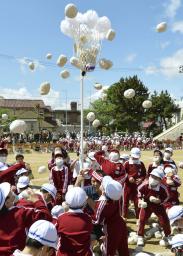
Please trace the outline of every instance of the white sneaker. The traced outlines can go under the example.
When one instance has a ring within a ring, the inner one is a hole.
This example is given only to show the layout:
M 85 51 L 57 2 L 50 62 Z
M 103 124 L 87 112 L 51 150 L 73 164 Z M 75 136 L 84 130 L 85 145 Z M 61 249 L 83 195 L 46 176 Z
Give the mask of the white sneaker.
M 169 244 L 168 237 L 164 237 L 164 238 L 160 240 L 159 244 L 161 245 L 159 246 L 167 247 Z
M 137 246 L 144 246 L 144 238 L 142 236 L 138 236 L 137 242 Z

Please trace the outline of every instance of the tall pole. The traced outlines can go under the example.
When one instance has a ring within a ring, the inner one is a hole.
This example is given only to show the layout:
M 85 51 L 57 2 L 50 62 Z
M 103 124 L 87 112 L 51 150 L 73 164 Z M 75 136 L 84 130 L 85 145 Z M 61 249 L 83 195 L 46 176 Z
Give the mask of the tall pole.
M 67 106 L 67 90 L 65 91 L 66 95 L 66 132 L 67 134 L 67 130 L 68 126 L 67 128 L 68 124 L 68 119 Z
M 81 122 L 80 137 L 80 148 L 81 164 L 81 169 L 83 169 L 83 156 L 84 152 L 83 147 L 83 138 L 84 126 L 83 119 L 85 118 L 83 118 L 84 98 L 84 77 L 86 73 L 85 71 L 81 71 L 81 81 L 80 85 L 81 101 Z

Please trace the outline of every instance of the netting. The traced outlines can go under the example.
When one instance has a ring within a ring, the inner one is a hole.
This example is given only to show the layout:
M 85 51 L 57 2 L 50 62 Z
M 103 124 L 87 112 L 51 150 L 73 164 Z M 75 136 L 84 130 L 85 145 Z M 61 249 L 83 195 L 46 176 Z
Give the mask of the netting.
M 87 26 L 84 24 L 80 24 L 80 25 L 77 31 L 75 31 L 74 36 L 74 42 L 75 40 L 74 47 L 74 53 L 75 55 L 78 59 L 81 69 L 86 71 L 90 71 L 94 70 L 97 63 L 97 61 L 101 48 L 101 41 L 99 35 L 99 33 L 95 30 L 88 30 Z

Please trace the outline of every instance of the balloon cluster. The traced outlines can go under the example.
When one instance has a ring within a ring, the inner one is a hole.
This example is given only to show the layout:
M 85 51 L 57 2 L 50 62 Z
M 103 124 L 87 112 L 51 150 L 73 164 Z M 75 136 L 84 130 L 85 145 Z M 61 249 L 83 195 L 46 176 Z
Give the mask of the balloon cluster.
M 94 70 L 96 65 L 97 60 L 97 56 L 100 50 L 100 45 L 101 40 L 108 39 L 106 40 L 112 41 L 114 38 L 116 33 L 111 27 L 111 23 L 108 17 L 104 16 L 100 18 L 95 10 L 89 10 L 84 13 L 80 13 L 75 5 L 71 3 L 65 7 L 65 19 L 61 21 L 60 27 L 61 31 L 64 34 L 72 38 L 75 42 L 74 46 L 75 56 L 70 59 L 70 63 L 77 68 L 87 72 Z M 99 62 L 100 67 L 107 70 L 112 67 L 113 63 L 109 60 L 103 58 Z
M 79 30 L 81 25 L 85 26 L 86 33 L 92 35 L 96 30 L 101 40 L 106 39 L 111 41 L 113 40 L 115 36 L 115 32 L 111 27 L 111 22 L 108 17 L 105 16 L 99 17 L 96 11 L 94 10 L 89 10 L 84 13 L 82 13 L 78 12 L 77 7 L 73 4 L 68 4 L 65 8 L 65 19 L 61 21 L 60 27 L 62 32 L 66 35 L 74 39 L 77 35 L 77 31 Z M 80 34 L 82 42 L 85 42 L 86 39 L 84 34 Z

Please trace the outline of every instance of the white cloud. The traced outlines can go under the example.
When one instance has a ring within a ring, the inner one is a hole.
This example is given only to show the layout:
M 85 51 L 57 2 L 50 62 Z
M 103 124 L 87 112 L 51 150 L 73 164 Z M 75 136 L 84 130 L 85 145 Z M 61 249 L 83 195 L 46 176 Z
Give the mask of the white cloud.
M 173 23 L 172 27 L 172 31 L 174 32 L 178 32 L 182 34 L 183 34 L 183 21 L 179 21 L 174 23 Z
M 26 87 L 22 87 L 14 89 L 10 88 L 5 88 L 1 87 L 0 89 L 1 91 L 0 96 L 1 96 L 8 99 L 36 99 L 43 100 L 45 104 L 50 106 L 54 109 L 65 109 L 66 105 L 66 101 L 64 100 L 61 101 L 60 92 L 55 90 L 51 89 L 48 95 L 42 96 L 36 96 L 30 93 Z M 69 103 L 68 101 L 67 107 L 70 108 Z
M 170 18 L 174 18 L 175 17 L 178 10 L 181 6 L 181 0 L 169 0 L 168 4 L 165 6 L 165 12 L 166 16 Z
M 161 72 L 166 76 L 170 78 L 171 77 L 177 76 L 180 75 L 179 72 L 179 68 L 182 64 L 183 66 L 183 48 L 181 49 L 180 49 L 171 56 L 165 58 L 161 60 L 160 64 L 161 68 Z
M 136 59 L 137 55 L 138 54 L 132 53 L 130 54 L 125 58 L 126 62 L 130 63 L 134 61 Z
M 171 44 L 169 43 L 171 42 L 168 41 L 160 43 L 161 50 L 162 49 L 168 48 L 167 47 Z
M 145 73 L 148 74 L 153 74 L 158 73 L 158 68 L 156 66 L 152 65 L 151 66 L 147 66 L 145 69 Z

